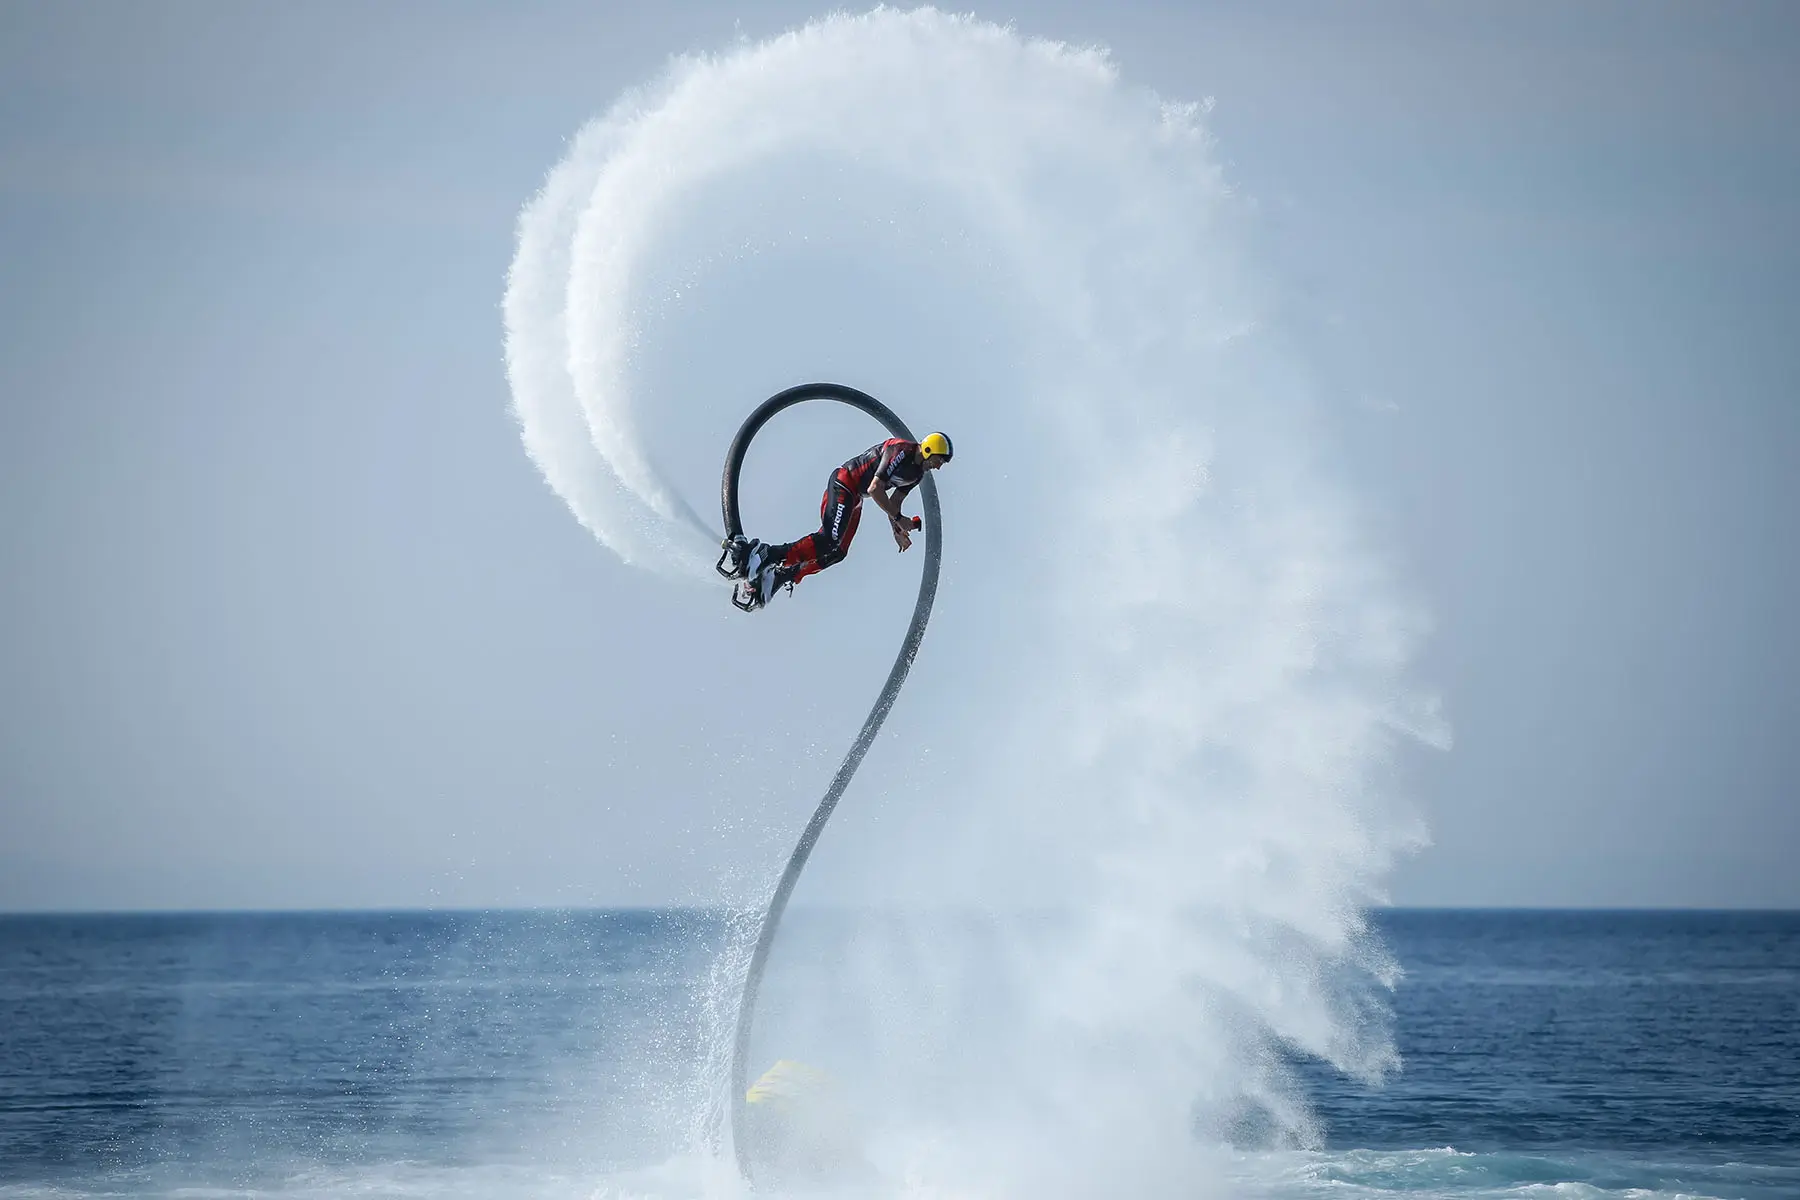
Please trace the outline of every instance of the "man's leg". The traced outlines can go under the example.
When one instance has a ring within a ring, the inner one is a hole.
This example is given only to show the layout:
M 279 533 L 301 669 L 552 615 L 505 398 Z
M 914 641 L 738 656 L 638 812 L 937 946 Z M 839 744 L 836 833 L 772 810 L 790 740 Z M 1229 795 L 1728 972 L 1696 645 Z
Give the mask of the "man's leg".
M 769 560 L 780 563 L 781 583 L 797 582 L 842 560 L 845 556 L 860 519 L 860 506 L 852 495 L 834 480 L 827 487 L 821 503 L 821 526 L 819 530 L 785 547 L 773 547 Z

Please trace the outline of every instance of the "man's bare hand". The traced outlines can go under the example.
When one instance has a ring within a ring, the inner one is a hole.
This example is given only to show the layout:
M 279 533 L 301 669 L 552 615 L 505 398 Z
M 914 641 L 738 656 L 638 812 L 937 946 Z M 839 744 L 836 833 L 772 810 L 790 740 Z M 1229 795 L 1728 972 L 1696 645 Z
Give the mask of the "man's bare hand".
M 910 547 L 911 541 L 910 532 L 898 521 L 892 521 L 891 528 L 899 551 L 904 552 Z

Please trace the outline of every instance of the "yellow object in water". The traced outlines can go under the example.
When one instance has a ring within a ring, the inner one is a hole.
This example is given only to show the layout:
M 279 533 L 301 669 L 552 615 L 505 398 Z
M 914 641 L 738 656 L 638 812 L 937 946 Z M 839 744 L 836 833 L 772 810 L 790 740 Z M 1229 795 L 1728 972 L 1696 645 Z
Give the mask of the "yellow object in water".
M 746 1103 L 753 1104 L 794 1100 L 808 1094 L 815 1094 L 830 1084 L 830 1078 L 825 1072 L 795 1060 L 779 1060 L 746 1090 Z
M 745 1155 L 757 1161 L 760 1177 L 801 1181 L 861 1178 L 872 1171 L 862 1150 L 862 1137 L 856 1117 L 835 1076 L 794 1059 L 777 1061 L 746 1090 L 743 1129 Z

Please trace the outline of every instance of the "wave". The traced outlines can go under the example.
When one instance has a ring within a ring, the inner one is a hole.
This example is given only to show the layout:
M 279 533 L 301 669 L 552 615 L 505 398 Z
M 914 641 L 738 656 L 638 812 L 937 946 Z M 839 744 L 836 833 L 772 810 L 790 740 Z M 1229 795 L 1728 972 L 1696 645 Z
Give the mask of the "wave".
M 1663 1200 L 1705 1200 L 1708 1196 L 1772 1200 L 1791 1195 L 1800 1175 L 1792 1168 L 1758 1167 L 1745 1164 L 1659 1162 L 1595 1154 L 1540 1157 L 1512 1154 L 1475 1154 L 1439 1149 L 1240 1156 L 1224 1165 L 1232 1195 L 1270 1200 L 1303 1200 L 1314 1196 L 1353 1200 Z M 318 1167 L 260 1175 L 254 1186 L 165 1181 L 140 1173 L 71 1178 L 56 1184 L 0 1184 L 0 1200 L 70 1200 L 97 1195 L 149 1198 L 259 1196 L 288 1200 L 367 1195 L 438 1200 L 448 1197 L 537 1198 L 541 1200 L 690 1200 L 733 1194 L 737 1184 L 713 1163 L 688 1157 L 644 1168 L 601 1173 L 519 1164 L 436 1166 L 413 1162 L 373 1163 L 351 1168 Z M 984 1194 L 914 1181 L 895 1188 L 839 1187 L 807 1191 L 818 1200 L 868 1200 L 897 1195 L 916 1200 L 935 1200 Z

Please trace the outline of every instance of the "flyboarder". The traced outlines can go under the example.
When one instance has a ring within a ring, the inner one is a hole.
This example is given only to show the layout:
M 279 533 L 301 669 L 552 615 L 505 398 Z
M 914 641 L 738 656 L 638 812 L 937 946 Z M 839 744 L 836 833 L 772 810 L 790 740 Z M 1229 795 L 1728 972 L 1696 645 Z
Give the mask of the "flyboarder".
M 945 433 L 933 432 L 917 443 L 898 438 L 887 439 L 844 463 L 830 476 L 820 507 L 821 528 L 792 543 L 774 545 L 739 536 L 725 545 L 740 581 L 734 590 L 733 603 L 748 612 L 765 606 L 778 588 L 792 585 L 844 559 L 859 523 L 862 499 L 871 497 L 887 516 L 899 551 L 909 549 L 912 532 L 919 528 L 918 518 L 906 518 L 900 510 L 905 497 L 923 480 L 926 471 L 936 470 L 952 459 L 952 444 Z

